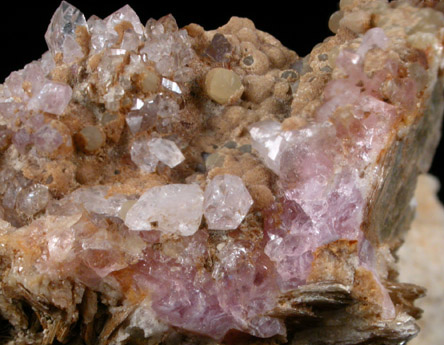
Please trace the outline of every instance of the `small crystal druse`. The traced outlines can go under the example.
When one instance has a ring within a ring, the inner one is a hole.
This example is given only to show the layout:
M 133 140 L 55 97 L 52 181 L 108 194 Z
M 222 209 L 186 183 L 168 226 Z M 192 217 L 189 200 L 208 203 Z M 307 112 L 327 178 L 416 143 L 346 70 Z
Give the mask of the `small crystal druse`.
M 225 26 L 209 32 L 195 23 L 180 29 L 171 15 L 142 24 L 135 12 L 127 5 L 102 20 L 94 15 L 87 20 L 79 10 L 63 0 L 52 18 L 45 37 L 49 52 L 10 75 L 0 87 L 0 252 L 2 271 L 0 290 L 0 315 L 9 322 L 13 344 L 71 342 L 90 344 L 214 344 L 218 343 L 311 344 L 361 344 L 376 341 L 392 345 L 408 340 L 418 332 L 413 319 L 420 314 L 412 302 L 423 292 L 420 287 L 398 282 L 394 256 L 413 213 L 411 199 L 417 175 L 428 170 L 437 142 L 444 101 L 442 90 L 444 19 L 437 2 L 367 0 L 340 2 L 341 10 L 333 15 L 329 25 L 335 33 L 302 59 L 269 34 L 256 29 L 251 20 L 233 17 Z

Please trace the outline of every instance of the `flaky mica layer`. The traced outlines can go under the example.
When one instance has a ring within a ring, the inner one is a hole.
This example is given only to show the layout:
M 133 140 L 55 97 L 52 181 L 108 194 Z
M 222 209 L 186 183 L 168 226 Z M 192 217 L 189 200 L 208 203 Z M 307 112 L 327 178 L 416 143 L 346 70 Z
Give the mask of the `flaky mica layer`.
M 340 1 L 341 10 L 332 17 L 330 27 L 337 32 L 301 59 L 272 36 L 256 29 L 250 20 L 235 17 L 218 30 L 208 31 L 193 23 L 180 30 L 171 15 L 142 24 L 133 10 L 127 5 L 103 20 L 93 15 L 88 21 L 80 11 L 64 1 L 54 14 L 45 37 L 50 51 L 20 71 L 11 73 L 0 88 L 0 169 L 0 250 L 2 269 L 0 312 L 11 328 L 12 343 L 82 341 L 87 344 L 170 343 L 360 344 L 365 343 L 397 344 L 408 340 L 418 332 L 414 321 L 421 313 L 412 303 L 424 290 L 397 281 L 393 254 L 400 244 L 412 214 L 410 202 L 417 175 L 428 169 L 439 136 L 443 105 L 441 72 L 444 17 L 437 2 Z

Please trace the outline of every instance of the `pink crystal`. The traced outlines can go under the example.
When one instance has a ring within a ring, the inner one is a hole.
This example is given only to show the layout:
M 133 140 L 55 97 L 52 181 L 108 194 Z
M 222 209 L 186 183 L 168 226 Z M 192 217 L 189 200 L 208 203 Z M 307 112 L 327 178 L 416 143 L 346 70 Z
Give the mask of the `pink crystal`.
M 269 271 L 273 269 L 271 263 L 259 248 L 253 249 L 249 243 L 228 243 L 226 249 L 219 252 L 220 261 L 213 277 L 206 270 L 198 268 L 197 264 L 205 261 L 209 254 L 207 245 L 208 234 L 201 230 L 188 237 L 181 237 L 176 243 L 176 248 L 180 248 L 174 257 L 149 248 L 145 249 L 144 259 L 131 268 L 136 271 L 136 282 L 139 288 L 146 288 L 152 291 L 152 308 L 161 320 L 171 325 L 216 339 L 221 341 L 229 330 L 236 329 L 261 337 L 270 337 L 277 334 L 285 334 L 285 328 L 281 321 L 261 314 L 266 313 L 274 305 L 278 290 L 274 278 Z
M 386 49 L 389 43 L 389 40 L 382 29 L 377 27 L 371 29 L 366 32 L 364 36 L 361 44 L 356 53 L 362 58 L 364 58 L 367 52 L 371 49 L 375 48 Z
M 70 204 L 74 203 L 80 206 L 89 212 L 115 217 L 118 217 L 122 206 L 130 199 L 123 195 L 116 195 L 108 196 L 109 187 L 103 186 L 95 186 L 90 188 L 81 188 L 71 193 L 68 202 Z
M 385 48 L 388 41 L 382 29 L 372 29 L 364 37 L 358 53 L 345 50 L 341 51 L 336 62 L 347 74 L 347 78 L 330 81 L 324 92 L 324 104 L 318 108 L 316 122 L 296 131 L 283 132 L 278 123 L 268 121 L 255 124 L 250 127 L 253 145 L 264 163 L 280 177 L 283 199 L 269 210 L 265 219 L 267 239 L 265 252 L 275 264 L 280 278 L 279 283 L 282 290 L 292 289 L 304 283 L 310 271 L 314 251 L 320 246 L 340 238 L 362 240 L 363 236 L 359 228 L 363 218 L 364 198 L 364 187 L 360 186 L 358 172 L 366 163 L 374 161 L 387 139 L 387 135 L 397 115 L 393 106 L 381 100 L 378 87 L 391 72 L 395 66 L 390 65 L 370 78 L 364 73 L 362 65 L 366 52 L 374 47 Z M 348 167 L 341 166 L 344 159 L 350 162 Z M 276 223 L 276 216 L 280 221 Z
M 23 129 L 20 129 L 14 134 L 12 138 L 12 142 L 19 152 L 22 153 L 26 152 L 27 147 L 32 143 L 31 135 L 26 129 L 22 128 Z
M 267 167 L 279 175 L 280 167 L 280 153 L 282 150 L 282 146 L 285 145 L 285 138 L 281 129 L 281 125 L 279 122 L 267 120 L 262 122 L 256 123 L 250 127 L 250 134 L 253 140 L 252 143 L 253 148 L 257 151 Z
M 282 320 L 270 317 L 264 315 L 275 306 L 279 291 L 276 278 L 273 273 L 274 269 L 273 264 L 263 252 L 261 247 L 254 247 L 251 243 L 230 241 L 224 245 L 222 249 L 218 251 L 218 260 L 213 275 L 216 279 L 216 285 L 219 303 L 224 311 L 233 316 L 237 323 L 239 328 L 257 337 L 266 338 L 279 334 L 286 335 L 286 330 Z
M 43 111 L 57 115 L 62 115 L 66 107 L 70 101 L 72 94 L 72 90 L 70 86 L 66 84 L 51 81 L 47 81 L 42 88 L 37 94 L 32 97 L 28 104 L 28 109 Z
M 157 316 L 163 321 L 173 326 L 211 337 L 211 338 L 221 340 L 229 330 L 235 327 L 233 318 L 222 310 L 217 299 L 215 284 L 209 273 L 204 270 L 198 270 L 193 266 L 207 256 L 206 252 L 196 255 L 193 261 L 190 261 L 188 265 L 182 265 L 175 259 L 147 249 L 143 260 L 138 263 L 135 268 L 139 274 L 136 279 L 139 286 L 147 288 L 152 292 L 152 306 Z M 199 232 L 190 238 L 192 240 L 184 243 L 185 250 L 196 253 L 196 249 L 202 246 L 206 240 Z
M 63 138 L 59 131 L 58 131 L 49 124 L 47 124 L 42 127 L 35 133 L 33 134 L 32 139 L 36 148 L 40 151 L 50 153 L 56 150 L 63 142 Z

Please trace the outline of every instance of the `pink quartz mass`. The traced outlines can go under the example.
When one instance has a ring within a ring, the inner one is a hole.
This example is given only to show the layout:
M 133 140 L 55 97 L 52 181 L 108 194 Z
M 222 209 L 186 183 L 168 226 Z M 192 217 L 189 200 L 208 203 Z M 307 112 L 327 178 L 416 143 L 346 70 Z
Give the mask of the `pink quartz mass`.
M 48 205 L 47 215 L 64 217 L 60 222 L 70 231 L 42 230 L 42 237 L 34 233 L 32 238 L 41 246 L 43 255 L 37 265 L 43 272 L 54 272 L 63 277 L 73 276 L 88 286 L 96 288 L 103 277 L 115 276 L 123 288 L 129 275 L 133 287 L 151 296 L 151 306 L 159 320 L 169 325 L 220 340 L 232 329 L 263 338 L 286 334 L 286 327 L 281 319 L 269 315 L 280 294 L 304 285 L 309 277 L 316 248 L 340 239 L 357 240 L 359 244 L 361 265 L 373 272 L 377 278 L 372 249 L 361 230 L 368 186 L 363 182 L 362 173 L 375 160 L 391 135 L 392 124 L 400 119 L 396 107 L 384 101 L 386 96 L 408 108 L 417 86 L 407 77 L 395 79 L 396 89 L 381 95 L 380 87 L 399 67 L 390 61 L 370 78 L 364 71 L 363 61 L 367 52 L 374 48 L 385 50 L 390 41 L 381 28 L 373 28 L 365 34 L 357 50 L 341 50 L 336 61 L 345 76 L 328 82 L 314 120 L 296 130 L 283 131 L 280 123 L 271 120 L 253 124 L 249 128 L 255 154 L 277 177 L 277 196 L 272 206 L 261 211 L 263 218 L 263 240 L 253 242 L 235 235 L 211 254 L 208 243 L 209 230 L 199 225 L 204 214 L 202 203 L 204 192 L 197 186 L 190 187 L 193 193 L 183 196 L 184 200 L 195 194 L 195 202 L 183 202 L 180 193 L 170 194 L 164 205 L 159 202 L 156 207 L 179 207 L 175 203 L 194 208 L 192 214 L 185 209 L 180 211 L 192 218 L 193 227 L 184 226 L 186 233 L 180 233 L 168 244 L 176 246 L 172 255 L 151 248 L 167 232 L 162 227 L 167 224 L 161 216 L 147 225 L 145 210 L 152 197 L 143 196 L 124 217 L 120 213 L 126 203 L 136 201 L 137 196 L 117 195 L 107 199 L 107 188 L 79 189 L 64 199 L 50 201 L 46 189 L 39 185 L 30 187 L 18 178 L 10 183 L 30 191 L 29 200 L 41 194 L 45 204 L 35 209 L 28 207 L 24 212 L 33 215 Z M 87 21 L 79 11 L 64 1 L 53 18 L 46 37 L 51 54 L 62 53 L 66 63 L 73 63 L 84 54 L 73 37 L 76 26 L 85 26 L 91 34 L 91 52 L 109 54 L 100 64 L 105 64 L 120 58 L 117 49 L 109 50 L 118 40 L 114 27 L 123 20 L 131 22 L 134 30 L 126 31 L 120 50 L 134 50 L 143 39 L 144 45 L 140 53 L 152 62 L 164 77 L 180 81 L 187 80 L 190 72 L 186 64 L 194 57 L 187 33 L 183 30 L 169 34 L 161 23 L 149 21 L 145 29 L 131 7 L 126 6 L 105 19 L 92 18 Z M 20 153 L 31 148 L 41 155 L 50 154 L 64 143 L 63 134 L 55 127 L 43 121 L 43 112 L 55 118 L 62 115 L 73 97 L 73 91 L 69 85 L 51 81 L 47 76 L 52 62 L 46 57 L 10 75 L 0 90 L 0 108 L 12 133 L 12 143 Z M 169 121 L 174 122 L 180 107 L 163 94 L 153 99 L 136 100 L 125 121 L 134 135 Z M 231 195 L 220 195 L 221 191 L 215 187 L 213 199 L 221 204 L 210 205 L 226 212 L 231 222 L 227 224 L 215 224 L 211 229 L 234 230 L 245 218 L 253 201 L 244 186 L 229 185 L 230 181 L 241 179 L 229 177 L 223 190 L 237 187 Z M 134 163 L 147 174 L 155 171 L 159 161 L 172 168 L 180 164 L 184 158 L 176 144 L 170 141 L 156 157 L 152 156 L 154 148 L 146 146 L 148 141 L 142 137 L 132 145 L 131 157 Z M 77 218 L 60 210 L 62 203 L 72 203 L 73 209 L 86 211 L 88 215 Z M 384 316 L 389 319 L 394 317 L 394 306 L 386 292 Z M 140 244 L 129 248 L 120 248 L 120 242 L 125 236 Z M 63 22 L 71 15 L 73 30 L 62 34 Z M 227 51 L 224 40 L 222 51 L 207 51 L 222 61 Z M 168 192 L 164 186 L 150 189 L 157 196 Z M 22 90 L 25 81 L 32 85 L 32 97 Z M 212 254 L 218 259 L 210 270 L 205 267 Z M 16 202 L 16 195 L 3 207 L 10 210 Z M 112 234 L 105 231 L 110 222 L 114 228 Z M 15 125 L 17 118 L 21 120 L 21 128 Z M 165 212 L 171 220 L 175 215 Z M 146 218 L 139 222 L 140 213 Z M 45 230 L 43 219 L 39 226 Z M 103 85 L 107 83 L 105 71 Z

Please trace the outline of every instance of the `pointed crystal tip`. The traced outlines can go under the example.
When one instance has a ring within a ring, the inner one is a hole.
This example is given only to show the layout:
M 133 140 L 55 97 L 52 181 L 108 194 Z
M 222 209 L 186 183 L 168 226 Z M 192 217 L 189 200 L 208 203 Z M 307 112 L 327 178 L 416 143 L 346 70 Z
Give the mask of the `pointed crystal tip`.
M 70 63 L 83 56 L 82 50 L 76 39 L 76 31 L 79 26 L 84 26 L 87 28 L 86 20 L 82 12 L 81 12 L 75 7 L 65 1 L 62 1 L 52 18 L 45 35 L 45 39 L 49 49 L 54 57 L 57 53 L 63 53 L 64 63 Z

